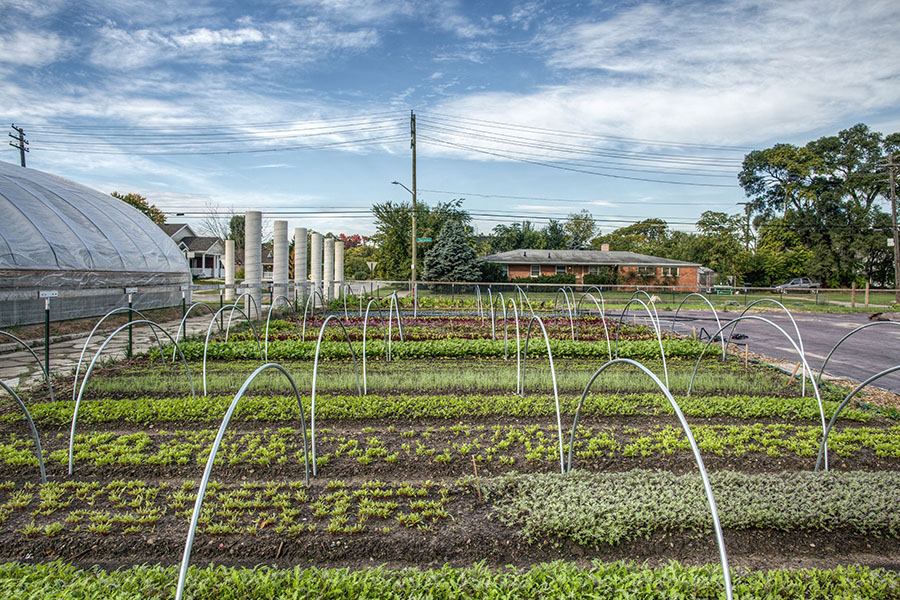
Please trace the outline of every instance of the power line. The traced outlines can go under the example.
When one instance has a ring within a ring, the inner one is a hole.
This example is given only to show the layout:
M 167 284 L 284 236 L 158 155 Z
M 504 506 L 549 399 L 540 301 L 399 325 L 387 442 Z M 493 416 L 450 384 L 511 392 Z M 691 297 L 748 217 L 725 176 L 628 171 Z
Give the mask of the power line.
M 755 149 L 750 147 L 706 144 L 649 139 L 610 135 L 593 134 L 573 131 L 561 130 L 487 120 L 430 112 L 420 113 L 427 117 L 431 115 L 435 117 L 458 122 L 467 122 L 491 126 L 502 129 L 508 129 L 534 132 L 555 135 L 588 139 L 615 141 L 642 144 L 652 144 L 660 146 L 668 146 L 725 151 L 744 152 L 751 151 Z
M 573 144 L 568 142 L 552 141 L 546 139 L 504 134 L 487 129 L 465 127 L 455 124 L 442 126 L 439 124 L 430 126 L 434 130 L 457 135 L 479 139 L 488 139 L 499 142 L 527 147 L 567 151 L 634 160 L 649 160 L 682 164 L 697 164 L 706 165 L 710 163 L 725 166 L 741 164 L 742 159 L 732 158 L 703 156 L 649 152 L 647 151 L 615 150 L 604 147 L 599 149 L 596 145 Z
M 132 151 L 122 152 L 94 150 L 80 150 L 64 148 L 46 147 L 40 147 L 41 150 L 52 152 L 65 152 L 83 154 L 116 155 L 148 155 L 171 156 L 189 156 L 224 155 L 282 152 L 287 151 L 327 149 L 348 146 L 362 146 L 384 144 L 407 140 L 404 135 L 393 135 L 316 144 L 284 146 L 267 148 L 251 148 L 205 151 Z
M 430 189 L 420 189 L 421 192 L 433 193 L 458 196 L 463 197 L 475 197 L 504 199 L 527 200 L 550 202 L 561 202 L 583 204 L 595 204 L 602 201 L 582 200 L 564 198 L 529 196 L 501 195 L 495 194 L 485 194 L 470 192 L 438 190 Z M 730 202 L 726 203 L 716 203 L 704 202 L 700 205 L 692 204 L 684 202 L 652 202 L 630 201 L 621 201 L 617 200 L 608 202 L 609 206 L 624 205 L 669 205 L 690 207 L 711 206 L 715 205 L 726 206 L 731 206 L 735 204 Z
M 420 135 L 420 137 L 437 144 L 449 147 L 466 150 L 525 163 L 537 165 L 555 169 L 617 179 L 666 184 L 702 187 L 731 188 L 738 187 L 735 185 L 694 182 L 688 182 L 635 177 L 601 172 L 546 162 L 538 160 L 518 157 L 494 151 L 487 150 L 450 142 Z

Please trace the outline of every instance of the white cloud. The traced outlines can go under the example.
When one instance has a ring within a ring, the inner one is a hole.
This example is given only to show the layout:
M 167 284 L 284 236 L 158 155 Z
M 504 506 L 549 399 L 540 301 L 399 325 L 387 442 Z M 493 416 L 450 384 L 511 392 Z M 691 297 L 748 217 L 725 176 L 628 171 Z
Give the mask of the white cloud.
M 896 107 L 900 63 L 895 60 L 900 46 L 895 30 L 897 4 L 890 1 L 876 1 L 850 6 L 837 0 L 799 0 L 794 2 L 641 4 L 619 12 L 608 20 L 553 27 L 540 35 L 549 66 L 557 71 L 557 78 L 569 81 L 524 92 L 476 93 L 438 106 L 437 111 L 559 129 L 646 138 L 725 144 L 755 144 L 821 129 L 849 126 L 843 119 Z
M 377 32 L 370 28 L 343 30 L 314 18 L 301 21 L 277 21 L 249 26 L 246 19 L 242 20 L 243 28 L 144 29 L 128 30 L 110 24 L 98 29 L 99 37 L 90 54 L 91 61 L 96 65 L 109 69 L 125 71 L 145 67 L 151 67 L 172 60 L 200 65 L 235 60 L 257 65 L 259 69 L 266 69 L 275 64 L 312 62 L 323 59 L 336 52 L 345 51 L 356 52 L 368 49 L 379 43 Z
M 46 65 L 56 61 L 63 55 L 67 47 L 57 34 L 49 32 L 23 31 L 17 31 L 0 36 L 0 63 L 7 63 L 24 66 L 35 67 Z
M 248 27 L 232 30 L 227 29 L 214 31 L 205 28 L 198 28 L 186 33 L 172 36 L 173 41 L 183 48 L 189 48 L 196 46 L 204 48 L 214 46 L 236 46 L 264 41 L 266 37 L 262 32 L 255 28 Z

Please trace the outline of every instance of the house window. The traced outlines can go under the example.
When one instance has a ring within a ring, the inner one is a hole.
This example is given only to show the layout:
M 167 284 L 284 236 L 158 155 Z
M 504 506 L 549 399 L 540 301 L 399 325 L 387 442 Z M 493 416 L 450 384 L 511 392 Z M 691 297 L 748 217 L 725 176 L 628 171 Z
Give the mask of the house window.
M 647 266 L 637 266 L 637 276 L 655 276 L 655 267 Z
M 676 267 L 661 267 L 661 271 L 662 277 L 672 277 L 677 278 L 679 274 L 679 269 Z
M 504 278 L 508 279 L 509 277 L 509 266 L 505 264 L 503 264 L 502 266 L 501 264 L 502 271 Z
M 592 275 L 599 275 L 599 265 L 590 265 L 589 268 L 589 274 Z
M 567 271 L 566 266 L 557 265 L 556 268 L 556 274 L 566 274 Z
M 540 276 L 541 274 L 540 269 L 540 265 L 531 265 L 530 270 L 530 275 L 532 278 L 536 278 Z

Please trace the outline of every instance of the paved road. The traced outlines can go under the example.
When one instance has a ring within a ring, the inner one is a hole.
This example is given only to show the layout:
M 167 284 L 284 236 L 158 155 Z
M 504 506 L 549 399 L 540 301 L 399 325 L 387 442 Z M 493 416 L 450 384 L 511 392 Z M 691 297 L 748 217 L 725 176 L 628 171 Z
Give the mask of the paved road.
M 900 364 L 900 323 L 893 325 L 879 325 L 865 329 L 844 341 L 829 361 L 826 373 L 861 381 L 882 370 Z M 867 313 L 843 314 L 815 314 L 798 312 L 793 315 L 802 338 L 806 358 L 811 368 L 817 371 L 836 342 L 856 327 L 869 322 Z M 794 365 L 799 359 L 791 344 L 778 330 L 763 322 L 750 320 L 738 323 L 736 331 L 748 335 L 740 344 L 749 343 L 750 351 Z M 705 328 L 711 335 L 716 329 L 716 322 L 710 311 L 680 311 L 675 328 L 678 333 L 690 333 L 692 328 Z M 784 311 L 768 312 L 747 313 L 761 316 L 774 322 L 794 338 L 794 326 Z M 900 371 L 877 381 L 877 386 L 900 394 Z M 674 312 L 660 311 L 660 321 L 664 329 L 671 328 Z M 719 313 L 722 325 L 741 314 L 739 309 L 728 313 Z

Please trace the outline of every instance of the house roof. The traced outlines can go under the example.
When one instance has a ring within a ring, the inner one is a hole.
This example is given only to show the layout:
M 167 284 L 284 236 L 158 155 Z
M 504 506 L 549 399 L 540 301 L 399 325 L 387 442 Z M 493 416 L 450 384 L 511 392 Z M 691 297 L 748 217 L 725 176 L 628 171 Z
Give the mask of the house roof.
M 174 236 L 177 233 L 182 229 L 186 227 L 187 225 L 183 223 L 167 223 L 163 224 L 159 224 L 159 227 L 170 237 Z
M 216 237 L 195 237 L 190 236 L 182 238 L 181 242 L 191 251 L 196 252 L 208 252 L 214 248 L 217 244 L 221 246 L 221 240 Z M 219 248 L 219 253 L 222 253 L 223 248 Z
M 483 261 L 500 264 L 553 264 L 578 265 L 652 266 L 695 267 L 701 267 L 696 263 L 676 260 L 623 251 L 563 250 L 519 249 L 481 257 Z

